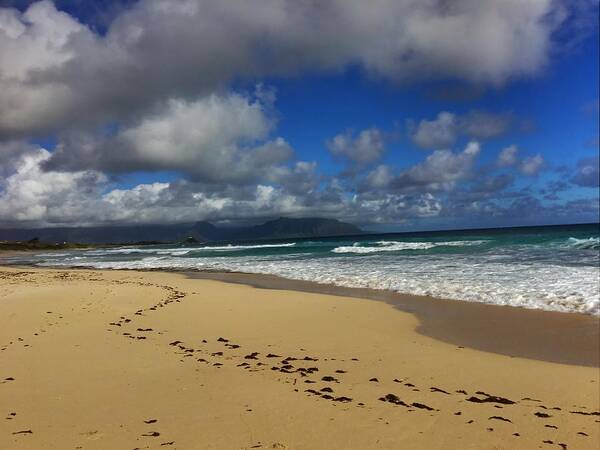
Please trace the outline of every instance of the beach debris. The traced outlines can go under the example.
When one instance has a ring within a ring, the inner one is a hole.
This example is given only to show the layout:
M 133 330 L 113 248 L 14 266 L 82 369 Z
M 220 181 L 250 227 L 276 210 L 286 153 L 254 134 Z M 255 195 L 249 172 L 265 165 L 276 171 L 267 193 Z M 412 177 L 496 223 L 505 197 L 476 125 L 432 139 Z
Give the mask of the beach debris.
M 160 433 L 156 431 L 152 431 L 152 432 L 145 433 L 140 436 L 151 437 L 156 437 L 160 436 Z
M 434 387 L 430 387 L 431 392 L 437 392 L 445 394 L 450 395 L 450 393 L 440 388 Z
M 414 403 L 411 403 L 411 406 L 421 409 L 424 409 L 430 411 L 434 411 L 435 409 L 427 405 L 420 403 L 416 402 L 412 402 Z
M 392 403 L 394 404 L 408 407 L 409 405 L 403 401 L 397 396 L 395 394 L 389 393 L 391 394 L 387 394 L 384 396 L 379 398 L 380 401 Z
M 503 417 L 499 416 L 492 416 L 487 419 L 489 420 L 498 420 L 507 422 L 512 423 L 512 421 Z
M 483 396 L 485 398 L 480 398 L 473 396 L 466 399 L 467 401 L 477 403 L 495 403 L 504 404 L 508 405 L 515 404 L 515 402 L 506 398 L 492 395 L 486 393 L 481 391 L 477 391 L 476 394 Z
M 570 411 L 571 414 L 585 415 L 588 416 L 600 416 L 600 412 L 595 411 L 595 412 L 574 411 L 573 411 Z

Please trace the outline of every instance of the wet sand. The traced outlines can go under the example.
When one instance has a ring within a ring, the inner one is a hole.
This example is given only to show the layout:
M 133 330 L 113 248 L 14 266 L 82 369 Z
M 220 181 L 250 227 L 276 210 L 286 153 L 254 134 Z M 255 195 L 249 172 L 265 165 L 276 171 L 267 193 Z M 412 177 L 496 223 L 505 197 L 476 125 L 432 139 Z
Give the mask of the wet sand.
M 453 344 L 506 355 L 560 363 L 600 367 L 600 318 L 590 315 L 543 311 L 462 301 L 438 299 L 424 296 L 407 295 L 381 290 L 357 288 L 349 288 L 304 281 L 284 279 L 276 276 L 240 273 L 200 272 L 186 272 L 188 276 L 198 279 L 210 279 L 243 284 L 265 289 L 290 290 L 383 301 L 402 311 L 414 314 L 420 320 L 416 332 Z
M 196 278 L 183 274 L 154 272 L 29 269 L 0 267 L 0 448 L 31 449 L 133 449 L 137 448 L 218 449 L 266 448 L 279 449 L 430 449 L 597 448 L 600 443 L 600 375 L 598 369 L 598 318 L 450 302 L 415 298 L 368 300 L 360 292 L 327 294 L 299 291 L 297 285 L 276 286 L 261 276 L 227 281 L 250 282 L 270 289 Z M 512 324 L 513 333 L 500 330 Z

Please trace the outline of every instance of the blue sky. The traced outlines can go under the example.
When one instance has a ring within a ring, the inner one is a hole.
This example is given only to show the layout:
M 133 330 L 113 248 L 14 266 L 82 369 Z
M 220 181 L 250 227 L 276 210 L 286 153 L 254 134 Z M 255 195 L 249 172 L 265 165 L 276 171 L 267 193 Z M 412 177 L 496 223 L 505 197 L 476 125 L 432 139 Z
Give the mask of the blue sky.
M 598 2 L 458 2 L 450 12 L 434 1 L 426 7 L 414 2 L 375 1 L 372 21 L 367 23 L 361 2 L 327 2 L 329 10 L 274 0 L 270 9 L 188 0 L 177 5 L 157 0 L 131 2 L 13 1 L 0 11 L 0 123 L 0 226 L 12 227 L 173 222 L 208 220 L 224 224 L 258 222 L 275 217 L 333 217 L 379 231 L 522 225 L 598 221 Z

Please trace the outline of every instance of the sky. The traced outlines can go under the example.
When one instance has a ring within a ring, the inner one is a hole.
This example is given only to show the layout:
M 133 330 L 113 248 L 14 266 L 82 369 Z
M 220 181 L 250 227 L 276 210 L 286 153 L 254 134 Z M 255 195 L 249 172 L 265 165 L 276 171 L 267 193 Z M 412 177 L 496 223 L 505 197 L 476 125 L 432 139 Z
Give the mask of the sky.
M 206 220 L 226 226 L 256 223 L 279 217 L 327 217 L 346 221 L 374 231 L 424 230 L 599 222 L 599 47 L 598 0 L 338 0 L 308 1 L 102 0 L 0 0 L 0 228 L 176 223 Z

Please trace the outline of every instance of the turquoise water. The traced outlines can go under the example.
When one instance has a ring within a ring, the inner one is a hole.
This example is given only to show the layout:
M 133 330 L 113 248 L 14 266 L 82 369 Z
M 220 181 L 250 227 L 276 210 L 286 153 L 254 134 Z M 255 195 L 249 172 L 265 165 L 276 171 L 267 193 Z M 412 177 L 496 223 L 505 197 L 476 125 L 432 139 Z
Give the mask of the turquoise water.
M 143 246 L 41 254 L 26 258 L 27 262 L 43 266 L 77 266 L 99 268 L 119 268 L 234 271 L 271 274 L 289 278 L 353 287 L 366 287 L 420 295 L 549 310 L 600 314 L 600 236 L 598 224 L 505 229 L 402 234 L 375 234 L 332 238 L 222 243 L 194 246 Z M 14 262 L 24 262 L 22 258 L 15 258 Z

